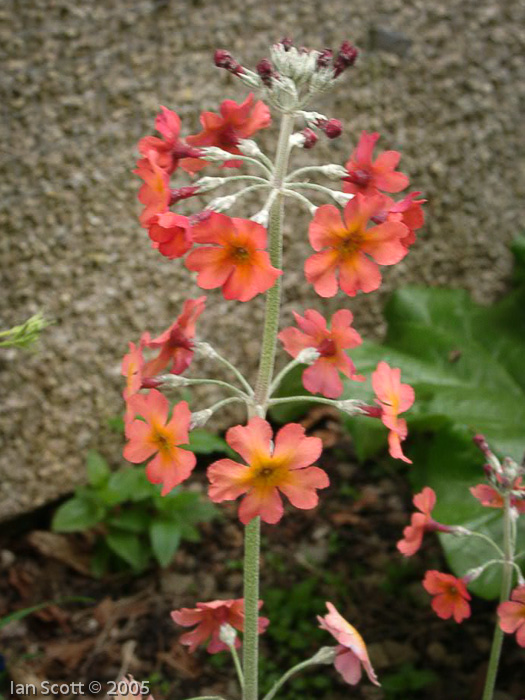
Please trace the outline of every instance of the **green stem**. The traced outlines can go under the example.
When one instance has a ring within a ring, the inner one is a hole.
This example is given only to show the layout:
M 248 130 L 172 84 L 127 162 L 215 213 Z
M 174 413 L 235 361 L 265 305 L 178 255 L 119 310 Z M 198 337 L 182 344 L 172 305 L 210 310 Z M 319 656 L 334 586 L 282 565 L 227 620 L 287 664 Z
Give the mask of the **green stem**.
M 334 407 L 335 408 L 339 408 L 339 401 L 316 396 L 300 395 L 302 396 L 295 396 L 278 398 L 270 399 L 268 403 L 271 406 L 289 403 L 294 402 L 301 402 L 306 401 L 306 402 L 326 404 Z
M 307 667 L 312 665 L 312 658 L 298 664 L 287 671 L 275 684 L 263 699 L 264 700 L 272 700 L 276 694 L 279 689 L 284 685 L 289 678 L 303 669 Z
M 244 584 L 244 610 L 245 614 L 243 648 L 243 660 L 244 682 L 243 700 L 258 700 L 258 616 L 260 537 L 260 517 L 256 517 L 245 527 Z M 280 191 L 287 168 L 290 149 L 289 140 L 293 129 L 294 115 L 285 113 L 282 119 L 275 161 L 272 186 L 278 191 L 270 211 L 269 230 L 269 252 L 272 265 L 280 269 L 282 265 L 282 226 L 284 211 L 284 196 Z M 263 414 L 266 410 L 269 389 L 273 374 L 281 301 L 281 281 L 279 277 L 275 284 L 266 294 L 266 309 L 259 368 L 255 392 L 255 405 L 260 406 Z M 255 414 L 255 406 L 250 413 Z
M 331 198 L 337 200 L 336 196 L 342 193 L 339 191 L 335 191 L 330 188 L 319 185 L 314 183 L 300 182 L 289 182 L 286 186 L 291 189 L 298 188 L 308 189 L 319 192 L 330 197 Z
M 500 598 L 500 603 L 508 600 L 512 586 L 513 570 L 513 558 L 512 527 L 510 509 L 510 495 L 506 494 L 504 501 L 503 526 L 503 540 L 504 561 L 502 575 L 502 580 Z M 493 700 L 493 697 L 501 652 L 504 633 L 497 620 L 494 634 L 484 692 L 481 700 Z
M 242 669 L 239 657 L 236 649 L 234 645 L 229 647 L 232 656 L 240 685 L 242 691 L 244 689 L 244 678 Z
M 468 536 L 473 536 L 482 539 L 492 546 L 498 553 L 502 558 L 506 557 L 502 549 L 488 536 L 482 533 L 475 531 L 469 531 Z
M 270 388 L 269 394 L 271 397 L 278 388 L 280 384 L 286 375 L 296 367 L 303 363 L 300 362 L 295 358 L 283 367 L 281 371 L 277 374 L 275 378 L 272 382 Z
M 309 212 L 312 217 L 318 207 L 312 203 L 308 198 L 293 190 L 289 189 L 282 189 L 285 196 L 293 198 L 299 201 L 304 205 L 305 205 Z
M 223 364 L 233 372 L 239 381 L 243 386 L 246 390 L 249 396 L 253 396 L 253 390 L 249 383 L 235 365 L 234 365 L 216 351 L 214 349 L 214 358 Z

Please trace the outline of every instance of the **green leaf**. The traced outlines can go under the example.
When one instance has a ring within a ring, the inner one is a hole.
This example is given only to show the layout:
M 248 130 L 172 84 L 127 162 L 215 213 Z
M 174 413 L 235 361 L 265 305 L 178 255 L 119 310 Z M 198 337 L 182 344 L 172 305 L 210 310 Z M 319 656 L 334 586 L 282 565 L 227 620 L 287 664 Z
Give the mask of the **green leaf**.
M 153 496 L 156 492 L 156 488 L 148 481 L 143 468 L 129 467 L 124 467 L 111 475 L 108 484 L 108 495 L 119 499 L 114 502 L 121 503 L 127 500 L 136 501 L 144 500 Z
M 189 434 L 189 449 L 196 454 L 227 453 L 231 451 L 228 445 L 224 439 L 204 429 L 193 429 Z
M 99 538 L 96 543 L 94 548 L 94 552 L 90 562 L 90 568 L 93 575 L 97 578 L 101 578 L 106 574 L 109 569 L 112 553 L 108 546 L 103 538 Z
M 470 431 L 460 427 L 450 427 L 431 438 L 421 436 L 416 442 L 414 465 L 410 472 L 414 487 L 419 492 L 425 485 L 435 489 L 437 500 L 433 513 L 434 519 L 447 525 L 459 525 L 486 535 L 502 548 L 503 537 L 502 510 L 484 507 L 470 493 L 469 488 L 484 482 L 483 457 L 472 441 Z M 470 569 L 475 568 L 498 556 L 495 549 L 478 537 L 458 537 L 443 533 L 439 535 L 449 565 L 455 575 L 462 576 Z M 501 566 L 493 565 L 468 587 L 476 594 L 487 599 L 493 599 L 499 596 L 501 584 Z M 518 524 L 518 550 L 525 548 L 525 521 Z
M 75 496 L 61 505 L 55 513 L 52 522 L 52 530 L 56 532 L 73 532 L 85 530 L 92 527 L 103 519 L 105 515 L 105 507 L 98 501 L 88 497 L 84 494 Z
M 90 451 L 87 456 L 87 472 L 89 483 L 95 487 L 99 487 L 105 484 L 109 478 L 110 474 L 110 470 L 108 465 L 104 458 L 96 451 Z
M 141 540 L 137 534 L 113 528 L 112 528 L 106 537 L 106 541 L 111 550 L 138 572 L 143 570 L 147 565 L 149 557 L 148 547 Z
M 138 533 L 147 531 L 151 518 L 148 510 L 141 507 L 132 506 L 128 503 L 129 507 L 125 507 L 121 510 L 113 515 L 106 521 L 108 525 L 120 529 Z
M 158 517 L 150 524 L 150 539 L 153 552 L 160 565 L 164 567 L 170 563 L 179 546 L 181 535 L 180 531 L 172 520 L 160 517 Z

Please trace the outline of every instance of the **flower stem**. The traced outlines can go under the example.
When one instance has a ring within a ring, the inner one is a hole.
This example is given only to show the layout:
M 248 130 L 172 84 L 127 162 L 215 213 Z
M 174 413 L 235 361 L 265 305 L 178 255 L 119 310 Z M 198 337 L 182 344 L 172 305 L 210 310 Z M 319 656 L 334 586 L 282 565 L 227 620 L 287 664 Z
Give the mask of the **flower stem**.
M 280 678 L 266 695 L 263 700 L 272 700 L 276 694 L 279 689 L 285 684 L 288 679 L 303 669 L 306 668 L 314 663 L 311 658 L 307 660 L 298 664 L 290 669 Z
M 258 700 L 258 611 L 259 589 L 260 525 L 260 518 L 256 517 L 245 527 L 244 582 L 244 611 L 245 615 L 243 647 L 243 663 L 244 679 L 243 700 Z M 269 252 L 272 265 L 280 269 L 282 265 L 282 225 L 284 210 L 284 195 L 280 192 L 286 172 L 290 150 L 289 139 L 293 129 L 294 115 L 285 113 L 282 119 L 275 161 L 272 186 L 278 191 L 270 211 L 269 230 Z M 266 308 L 260 360 L 255 395 L 255 405 L 251 412 L 254 416 L 257 406 L 261 406 L 263 414 L 266 410 L 269 390 L 273 374 L 276 344 L 280 312 L 281 294 L 281 282 L 279 277 L 273 287 L 266 292 Z
M 508 493 L 504 498 L 503 527 L 503 542 L 504 558 L 500 599 L 500 603 L 508 600 L 512 586 L 513 570 L 513 561 L 514 549 L 512 541 L 512 530 L 510 496 Z M 500 657 L 504 633 L 500 626 L 498 620 L 496 623 L 486 679 L 482 700 L 492 700 L 494 692 Z
M 232 655 L 240 686 L 242 691 L 244 688 L 244 677 L 240 661 L 235 645 L 231 645 L 229 648 Z

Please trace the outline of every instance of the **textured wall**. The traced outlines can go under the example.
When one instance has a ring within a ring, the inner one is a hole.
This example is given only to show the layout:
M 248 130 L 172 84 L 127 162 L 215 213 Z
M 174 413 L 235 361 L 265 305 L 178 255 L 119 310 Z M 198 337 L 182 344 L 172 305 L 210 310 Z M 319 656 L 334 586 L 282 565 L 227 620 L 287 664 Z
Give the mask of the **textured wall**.
M 366 49 L 371 29 L 379 30 L 379 44 L 388 49 L 392 30 L 404 33 L 412 48 L 404 57 L 390 50 L 364 50 L 359 66 L 348 73 L 337 94 L 327 96 L 316 108 L 344 121 L 345 137 L 310 152 L 315 159 L 344 162 L 363 127 L 382 132 L 381 146 L 403 151 L 402 168 L 429 200 L 425 232 L 404 262 L 386 272 L 382 293 L 321 303 L 303 281 L 302 262 L 308 252 L 305 217 L 295 211 L 288 216 L 284 312 L 288 322 L 291 308 L 348 306 L 356 314 L 359 331 L 380 333 L 380 309 L 386 291 L 406 281 L 467 287 L 479 301 L 489 301 L 503 289 L 511 265 L 506 244 L 524 223 L 517 207 L 524 180 L 519 104 L 524 95 L 523 33 L 525 5 L 507 0 L 369 0 L 273 3 L 248 0 L 196 2 L 117 0 L 78 2 L 67 0 L 4 0 L 0 7 L 0 53 L 6 74 L 2 75 L 0 109 L 2 117 L 0 199 L 1 327 L 12 326 L 40 308 L 57 323 L 46 332 L 37 355 L 8 351 L 0 354 L 0 518 L 8 517 L 69 490 L 83 478 L 85 449 L 95 446 L 117 460 L 120 448 L 105 423 L 122 410 L 118 364 L 130 339 L 136 339 L 144 328 L 156 333 L 173 321 L 183 298 L 199 293 L 180 261 L 167 262 L 151 250 L 137 221 L 136 180 L 131 174 L 138 137 L 150 132 L 159 103 L 175 109 L 183 118 L 185 134 L 197 131 L 199 111 L 215 108 L 222 97 L 242 98 L 247 91 L 230 76 L 212 66 L 212 48 L 228 48 L 248 66 L 266 54 L 268 44 L 288 33 L 300 44 L 336 47 L 347 37 Z M 253 371 L 263 300 L 251 304 L 227 303 L 213 291 L 200 329 L 221 348 L 234 337 L 233 359 Z M 263 136 L 268 145 L 275 132 Z

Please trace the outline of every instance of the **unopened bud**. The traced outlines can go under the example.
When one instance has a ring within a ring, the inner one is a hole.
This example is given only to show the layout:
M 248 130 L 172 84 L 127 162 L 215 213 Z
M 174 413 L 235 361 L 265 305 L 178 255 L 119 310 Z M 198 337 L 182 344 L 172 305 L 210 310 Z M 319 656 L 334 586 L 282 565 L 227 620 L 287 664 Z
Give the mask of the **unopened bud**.
M 303 148 L 307 150 L 313 148 L 318 140 L 318 137 L 313 130 L 309 128 L 305 128 L 301 133 L 304 135 L 304 139 Z
M 214 199 L 208 204 L 207 209 L 217 212 L 222 212 L 226 211 L 231 208 L 237 199 L 237 195 L 229 195 L 222 197 L 218 197 Z
M 334 139 L 338 137 L 342 134 L 343 129 L 342 124 L 339 120 L 333 118 L 328 120 L 324 126 L 320 127 L 324 132 L 329 139 Z
M 358 55 L 358 51 L 350 42 L 346 41 L 341 45 L 339 52 L 334 61 L 334 78 L 336 78 L 348 68 L 354 65 Z
M 215 359 L 218 355 L 218 354 L 210 343 L 203 341 L 198 341 L 194 343 L 194 351 L 200 356 L 207 359 Z
M 271 87 L 273 81 L 276 76 L 276 73 L 270 60 L 266 58 L 260 60 L 257 64 L 256 69 L 257 73 L 265 86 Z
M 241 153 L 246 156 L 253 157 L 257 157 L 261 155 L 261 151 L 259 147 L 255 141 L 250 139 L 242 139 L 238 142 L 237 146 Z
M 213 411 L 210 409 L 206 409 L 199 411 L 191 413 L 190 426 L 190 430 L 202 427 L 206 424 L 213 414 Z
M 164 375 L 160 375 L 156 378 L 160 384 L 164 388 L 176 388 L 188 386 L 192 382 L 187 378 L 183 377 L 179 375 L 171 374 Z
M 333 663 L 335 659 L 337 652 L 337 647 L 323 647 L 309 660 L 313 664 L 324 664 L 328 665 Z
M 227 50 L 217 49 L 214 54 L 214 62 L 217 67 L 223 68 L 235 75 L 239 75 L 243 73 L 244 69 L 232 56 Z
M 231 625 L 227 623 L 223 623 L 220 627 L 219 633 L 219 637 L 221 641 L 229 647 L 234 647 L 237 636 L 237 632 Z
M 225 183 L 225 178 L 217 177 L 204 177 L 196 181 L 195 185 L 198 189 L 199 193 L 204 193 L 215 189 Z
M 317 58 L 317 69 L 328 67 L 332 60 L 333 56 L 333 51 L 330 49 L 323 49 L 319 54 Z
M 203 223 L 208 220 L 212 216 L 212 211 L 204 210 L 200 212 L 189 217 L 189 222 L 192 227 L 198 224 Z
M 293 41 L 291 37 L 284 37 L 280 42 L 283 47 L 285 51 L 289 51 L 293 46 Z
M 261 225 L 266 228 L 268 227 L 269 219 L 269 213 L 267 209 L 262 209 L 251 217 L 251 220 Z
M 191 197 L 197 194 L 199 188 L 196 186 L 188 186 L 184 187 L 178 188 L 171 190 L 169 204 L 170 206 L 180 201 Z
M 308 347 L 300 351 L 295 360 L 300 363 L 310 365 L 317 361 L 321 355 L 317 349 L 313 347 Z

